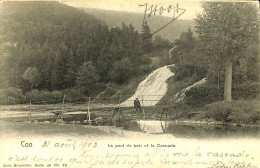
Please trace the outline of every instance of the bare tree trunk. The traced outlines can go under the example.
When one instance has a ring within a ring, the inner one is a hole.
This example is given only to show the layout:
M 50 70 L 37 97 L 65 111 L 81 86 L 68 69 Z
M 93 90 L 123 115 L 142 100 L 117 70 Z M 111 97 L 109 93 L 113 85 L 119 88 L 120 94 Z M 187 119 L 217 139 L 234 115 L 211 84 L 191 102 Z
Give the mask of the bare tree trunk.
M 218 89 L 220 86 L 220 70 L 218 68 L 217 72 L 218 71 L 217 79 L 218 81 L 217 80 L 218 84 Z
M 224 101 L 227 102 L 231 102 L 232 100 L 231 94 L 232 84 L 232 63 L 230 59 L 228 59 L 225 65 L 225 78 L 224 93 Z

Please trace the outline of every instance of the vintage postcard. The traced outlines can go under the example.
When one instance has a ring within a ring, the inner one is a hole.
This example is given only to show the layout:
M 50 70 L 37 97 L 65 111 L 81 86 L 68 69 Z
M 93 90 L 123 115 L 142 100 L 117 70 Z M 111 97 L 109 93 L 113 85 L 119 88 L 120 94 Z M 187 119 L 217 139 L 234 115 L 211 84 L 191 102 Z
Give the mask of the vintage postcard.
M 260 89 L 259 6 L 258 1 L 152 0 L 71 0 L 46 1 L 12 1 L 0 0 L 0 168 L 96 168 L 101 167 L 152 168 L 260 168 L 260 98 L 259 93 Z

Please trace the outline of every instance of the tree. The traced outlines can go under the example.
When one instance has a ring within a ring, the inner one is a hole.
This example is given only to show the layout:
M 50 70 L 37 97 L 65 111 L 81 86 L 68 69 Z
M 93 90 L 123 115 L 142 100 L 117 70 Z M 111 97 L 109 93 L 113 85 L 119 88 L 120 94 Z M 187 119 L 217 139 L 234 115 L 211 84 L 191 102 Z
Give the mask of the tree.
M 54 63 L 54 65 L 51 71 L 50 82 L 51 80 L 51 89 L 54 90 L 59 90 L 66 89 L 68 84 L 66 81 L 66 78 L 67 72 L 69 68 L 67 54 L 66 56 L 67 49 L 65 49 L 65 45 L 63 42 L 60 47 L 61 49 L 62 50 L 58 50 L 55 54 Z M 63 44 L 64 44 L 64 48 L 63 45 Z
M 225 65 L 221 67 L 225 69 L 224 96 L 224 101 L 231 101 L 232 75 L 232 67 L 234 62 L 240 59 L 242 55 L 242 51 L 252 44 L 253 41 L 258 40 L 258 33 L 259 27 L 258 22 L 259 20 L 257 7 L 252 4 L 248 3 L 234 2 L 207 2 L 203 4 L 204 10 L 202 14 L 198 16 L 195 20 L 197 24 L 196 29 L 199 39 L 203 45 L 205 50 L 210 58 L 215 65 Z
M 147 25 L 147 21 L 145 21 L 142 26 L 141 37 L 142 43 L 142 47 L 144 51 L 144 52 L 148 53 L 151 52 L 152 46 L 152 37 L 150 28 L 148 24 Z
M 156 35 L 153 41 L 153 47 L 157 49 L 166 49 L 164 48 L 168 49 L 170 45 L 169 41 L 164 39 L 162 39 L 162 37 L 157 35 L 157 37 Z
M 130 77 L 136 76 L 138 74 L 136 73 L 135 75 L 134 71 L 136 67 L 134 67 L 131 63 L 129 59 L 125 58 L 124 59 L 117 61 L 114 62 L 113 65 L 112 69 L 109 72 L 109 76 L 115 83 L 119 84 L 123 84 L 129 81 Z
M 170 50 L 170 54 L 172 58 L 173 56 L 174 63 L 177 64 L 181 65 L 181 66 L 185 64 L 190 64 L 194 65 L 194 61 L 193 63 L 195 52 L 196 40 L 193 36 L 193 34 L 190 28 L 189 29 L 181 34 L 180 39 L 175 40 L 174 44 L 175 46 Z M 195 51 L 192 51 L 193 50 Z
M 30 67 L 26 69 L 23 75 L 23 78 L 31 84 L 31 89 L 32 91 L 33 87 L 39 85 L 40 81 L 40 74 L 36 68 Z
M 82 90 L 82 92 L 86 94 L 90 94 L 99 80 L 99 77 L 98 72 L 96 68 L 93 64 L 93 63 L 89 61 L 87 62 L 86 62 L 81 66 L 80 67 L 77 74 L 76 83 L 80 90 Z

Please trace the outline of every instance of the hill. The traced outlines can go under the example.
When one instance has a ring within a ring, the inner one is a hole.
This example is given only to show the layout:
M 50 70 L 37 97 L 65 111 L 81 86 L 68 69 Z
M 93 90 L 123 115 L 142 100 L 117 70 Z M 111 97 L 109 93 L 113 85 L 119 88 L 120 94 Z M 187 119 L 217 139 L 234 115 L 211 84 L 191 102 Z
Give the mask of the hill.
M 0 19 L 1 23 L 0 32 L 0 55 L 2 59 L 0 59 L 0 98 L 9 99 L 10 95 L 15 94 L 14 99 L 22 100 L 21 102 L 36 95 L 41 95 L 38 91 L 42 91 L 43 98 L 48 94 L 52 95 L 58 93 L 62 96 L 65 91 L 67 98 L 69 94 L 78 97 L 86 95 L 90 96 L 94 96 L 106 89 L 107 85 L 112 85 L 121 86 L 140 75 L 144 75 L 150 72 L 153 68 L 150 63 L 151 59 L 149 55 L 153 48 L 151 38 L 147 39 L 142 38 L 142 34 L 137 31 L 132 25 L 125 25 L 121 27 L 108 27 L 105 23 L 94 16 L 79 9 L 57 2 L 49 2 L 4 2 L 0 4 Z M 156 43 L 157 47 L 165 44 L 164 41 L 159 39 Z M 168 48 L 168 42 L 164 47 Z M 26 98 L 24 99 L 24 93 Z
M 16 41 L 26 37 L 21 35 L 30 32 L 32 36 L 36 33 L 33 31 L 41 32 L 45 31 L 45 34 L 51 34 L 63 27 L 67 27 L 71 26 L 73 28 L 78 27 L 82 28 L 84 25 L 88 30 L 95 25 L 102 24 L 99 20 L 93 16 L 85 13 L 77 9 L 58 2 L 51 1 L 47 2 L 42 1 L 36 2 L 25 2 L 27 1 L 19 2 L 14 2 L 8 1 L 0 4 L 0 9 L 1 25 L 1 36 L 3 41 Z M 52 33 L 48 32 L 48 28 L 57 28 Z M 24 31 L 25 26 L 27 30 Z M 15 32 L 16 35 L 11 34 Z M 46 39 L 42 39 L 43 42 Z
M 143 19 L 143 14 L 139 13 L 134 13 L 104 10 L 98 9 L 84 8 L 80 8 L 83 10 L 88 13 L 93 15 L 97 18 L 103 21 L 110 27 L 114 27 L 114 26 L 118 27 L 122 26 L 122 23 L 129 25 L 130 23 L 140 32 L 141 32 Z M 167 39 L 171 42 L 172 42 L 176 39 L 180 38 L 182 32 L 187 31 L 190 27 L 193 31 L 196 23 L 192 20 L 185 20 L 177 19 L 177 20 L 156 34 L 156 35 L 160 35 L 162 38 Z M 151 16 L 153 17 L 147 19 L 147 21 L 150 27 L 152 32 L 158 29 L 163 25 L 171 21 L 172 18 L 163 16 Z
M 8 86 L 21 88 L 27 90 L 29 82 L 24 79 L 23 75 L 26 69 L 32 67 L 37 69 L 38 73 L 33 74 L 38 78 L 33 85 L 43 89 L 54 90 L 67 88 L 71 86 L 75 77 L 68 76 L 75 73 L 75 69 L 85 61 L 91 60 L 91 58 L 96 52 L 85 49 L 91 45 L 97 50 L 100 50 L 95 42 L 104 35 L 99 30 L 106 26 L 95 17 L 77 9 L 58 2 L 40 2 L 4 2 L 0 4 L 0 14 L 1 22 L 0 37 L 1 53 L 2 61 L 0 69 L 4 70 L 0 74 L 1 79 L 6 82 L 5 85 Z

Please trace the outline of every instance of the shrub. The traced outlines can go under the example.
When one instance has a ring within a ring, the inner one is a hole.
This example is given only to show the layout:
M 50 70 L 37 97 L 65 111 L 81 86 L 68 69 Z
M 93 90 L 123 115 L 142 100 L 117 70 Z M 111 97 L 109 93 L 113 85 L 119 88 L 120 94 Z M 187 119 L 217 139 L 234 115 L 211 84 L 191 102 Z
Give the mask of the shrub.
M 58 103 L 62 102 L 63 96 L 64 94 L 60 91 L 52 91 L 54 92 L 46 91 L 39 91 L 35 89 L 25 94 L 26 100 L 27 103 L 31 101 L 32 101 L 32 103 L 40 104 L 45 103 Z
M 220 102 L 218 102 L 216 103 L 210 104 L 205 107 L 206 114 L 205 116 L 206 118 L 210 118 L 214 120 L 219 121 L 226 122 L 231 121 L 229 117 L 230 117 L 230 113 L 231 114 L 234 107 L 232 107 L 232 104 Z
M 174 106 L 169 107 L 169 111 L 173 111 L 171 113 L 176 115 L 174 116 L 173 114 L 173 119 L 190 119 L 191 117 L 191 110 L 188 106 L 183 103 L 175 103 Z
M 185 100 L 186 104 L 193 107 L 200 107 L 204 105 L 212 103 L 223 100 L 223 94 L 224 92 L 222 87 L 218 87 L 217 85 L 211 85 L 207 84 L 209 85 L 204 85 L 192 88 L 184 94 L 186 95 Z M 259 97 L 259 89 L 260 85 L 258 83 L 255 83 L 251 84 L 244 84 L 233 86 L 232 91 L 232 96 L 233 100 L 249 99 L 253 99 L 257 98 L 258 95 Z
M 259 97 L 259 92 L 260 84 L 258 83 L 248 83 L 244 84 L 233 86 L 232 91 L 232 97 L 234 100 L 243 99 L 252 99 L 257 98 L 258 95 Z
M 2 89 L 0 92 L 1 105 L 2 104 L 16 104 L 23 103 L 25 99 L 23 95 L 23 93 L 21 89 L 12 87 L 10 87 L 6 89 Z
M 260 106 L 259 101 L 236 101 L 238 102 L 233 102 L 233 106 L 235 107 L 230 116 L 230 120 L 231 118 L 233 122 L 247 124 L 256 124 L 259 120 L 260 122 Z
M 199 67 L 195 67 L 194 65 L 183 65 L 181 66 L 174 66 L 172 69 L 173 72 L 175 73 L 174 78 L 175 81 L 179 81 L 182 80 L 187 77 L 193 77 L 191 76 L 196 75 L 197 79 L 198 80 L 199 80 L 205 77 L 207 73 L 207 70 L 203 68 Z
M 204 105 L 212 103 L 218 101 L 223 100 L 223 89 L 220 88 L 215 86 L 216 85 L 210 85 L 208 86 L 204 85 L 202 86 L 194 87 L 189 90 L 185 93 L 185 103 L 190 106 L 195 107 L 200 107 Z
M 86 102 L 86 97 L 79 91 L 81 90 L 73 89 L 69 89 L 71 90 L 67 90 L 65 93 L 66 97 L 65 98 L 66 102 Z
M 26 100 L 27 102 L 32 101 L 40 101 L 38 100 L 39 92 L 37 89 L 33 89 L 35 90 L 32 90 L 28 92 L 25 94 Z
M 232 121 L 233 122 L 243 124 L 253 124 L 257 123 L 260 119 L 259 102 L 257 101 L 234 101 L 229 103 L 225 102 L 217 102 L 212 104 L 206 105 L 203 109 L 205 112 L 207 118 L 210 118 L 217 121 L 228 122 Z
M 192 76 L 193 75 L 195 71 L 193 66 L 191 65 L 185 65 L 183 66 L 174 66 L 173 68 L 174 74 L 175 72 L 174 79 L 176 81 L 178 81 L 184 79 L 186 77 Z

